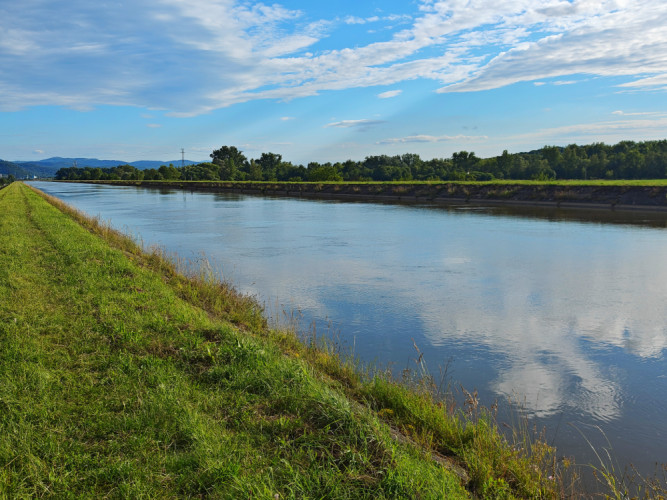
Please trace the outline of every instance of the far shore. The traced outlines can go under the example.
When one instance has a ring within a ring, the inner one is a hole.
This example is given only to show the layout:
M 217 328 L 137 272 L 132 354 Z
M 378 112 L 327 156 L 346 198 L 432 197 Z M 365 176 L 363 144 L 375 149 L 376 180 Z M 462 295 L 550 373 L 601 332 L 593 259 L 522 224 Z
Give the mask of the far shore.
M 498 205 L 528 206 L 625 211 L 644 211 L 667 212 L 667 182 L 655 181 L 621 181 L 607 182 L 599 181 L 555 182 L 509 181 L 497 182 L 454 182 L 386 183 L 377 182 L 361 183 L 332 183 L 209 181 L 190 181 L 176 180 L 156 181 L 122 180 L 86 181 L 65 181 L 115 185 L 221 192 L 273 196 L 280 196 L 379 202 Z

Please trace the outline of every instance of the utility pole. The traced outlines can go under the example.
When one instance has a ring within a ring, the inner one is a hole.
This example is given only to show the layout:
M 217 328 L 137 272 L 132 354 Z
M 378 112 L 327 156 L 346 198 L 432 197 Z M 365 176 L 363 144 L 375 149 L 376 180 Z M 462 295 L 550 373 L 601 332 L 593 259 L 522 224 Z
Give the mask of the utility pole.
M 182 155 L 182 169 L 184 166 L 184 150 L 182 147 L 181 151 Z

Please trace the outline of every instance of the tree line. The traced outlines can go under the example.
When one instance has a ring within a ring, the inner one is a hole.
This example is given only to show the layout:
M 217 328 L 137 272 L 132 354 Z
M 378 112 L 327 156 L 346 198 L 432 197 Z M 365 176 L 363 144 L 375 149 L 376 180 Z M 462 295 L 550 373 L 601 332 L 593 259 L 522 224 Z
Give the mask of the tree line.
M 259 158 L 249 159 L 234 146 L 223 146 L 210 154 L 212 161 L 180 167 L 162 165 L 159 169 L 140 170 L 130 165 L 121 165 L 111 168 L 72 167 L 59 169 L 54 176 L 61 180 L 213 180 L 314 182 L 357 181 L 444 181 L 509 179 L 514 180 L 593 179 L 654 179 L 667 178 L 667 140 L 641 142 L 623 141 L 613 145 L 598 143 L 581 146 L 572 144 L 565 147 L 547 146 L 531 152 L 509 154 L 506 149 L 500 156 L 479 159 L 474 152 L 460 151 L 447 158 L 422 159 L 416 154 L 367 156 L 363 161 L 348 160 L 344 162 L 328 163 L 311 162 L 304 166 L 285 161 L 280 154 L 262 153 Z
M 10 174 L 7 176 L 0 176 L 0 187 L 4 187 L 6 185 L 10 184 L 15 181 L 15 179 L 14 175 Z

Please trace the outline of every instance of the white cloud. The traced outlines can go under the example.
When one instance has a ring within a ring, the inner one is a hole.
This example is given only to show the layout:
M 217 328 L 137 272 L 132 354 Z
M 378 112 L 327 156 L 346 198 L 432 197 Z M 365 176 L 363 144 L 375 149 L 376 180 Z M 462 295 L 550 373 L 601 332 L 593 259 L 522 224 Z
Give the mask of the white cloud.
M 633 82 L 630 82 L 620 85 L 620 87 L 635 89 L 640 90 L 667 90 L 667 74 L 661 74 L 659 75 L 640 79 Z
M 288 121 L 296 119 L 294 118 L 296 117 L 285 116 L 280 118 L 281 121 Z
M 384 99 L 396 97 L 402 93 L 402 90 L 391 90 L 393 91 L 388 91 L 378 94 L 378 98 Z
M 504 140 L 515 142 L 533 143 L 534 144 L 547 141 L 551 143 L 566 142 L 577 142 L 581 143 L 592 142 L 614 142 L 622 140 L 635 138 L 639 140 L 664 139 L 667 128 L 667 113 L 656 113 L 654 118 L 631 119 L 633 118 L 587 123 L 582 123 L 556 127 L 540 129 L 533 132 L 508 137 Z M 613 114 L 618 115 L 618 111 Z
M 145 125 L 147 126 L 145 127 L 152 128 L 159 128 L 163 126 L 160 124 L 150 123 Z
M 33 152 L 37 154 L 44 154 L 44 151 L 40 149 L 35 149 Z
M 486 136 L 474 136 L 458 135 L 454 136 L 444 135 L 440 136 L 424 135 L 414 135 L 401 138 L 396 138 L 388 139 L 378 142 L 378 144 L 388 144 L 411 143 L 426 143 L 449 142 L 464 142 L 484 140 L 489 138 Z
M 388 16 L 384 17 L 385 20 L 393 22 L 398 21 L 409 21 L 413 18 L 412 17 L 406 14 L 400 15 L 393 14 Z
M 543 86 L 548 84 L 551 85 L 560 86 L 573 85 L 577 83 L 579 83 L 579 81 L 575 80 L 557 80 L 559 81 L 547 82 L 541 81 L 537 81 L 533 82 L 534 87 L 535 86 Z
M 383 123 L 383 121 L 377 120 L 362 119 L 358 120 L 346 120 L 330 123 L 324 126 L 326 128 L 354 128 L 365 128 Z
M 344 19 L 345 24 L 354 25 L 361 25 L 369 23 L 373 23 L 378 22 L 383 20 L 392 22 L 397 21 L 402 21 L 409 20 L 411 16 L 391 15 L 383 17 L 376 16 L 372 16 L 364 18 L 359 17 L 350 15 Z
M 593 3 L 580 0 L 572 3 L 570 7 L 561 5 L 563 15 L 551 18 L 531 8 L 521 17 L 523 22 L 530 20 L 528 27 L 547 33 L 536 41 L 526 41 L 498 54 L 494 58 L 471 73 L 470 77 L 462 82 L 442 88 L 440 92 L 463 91 L 476 91 L 495 88 L 518 82 L 570 75 L 584 74 L 606 76 L 637 76 L 651 74 L 656 75 L 624 85 L 637 88 L 648 87 L 664 87 L 667 81 L 667 37 L 664 26 L 667 21 L 667 4 L 658 4 L 645 0 L 629 3 L 619 3 L 612 0 L 605 0 Z M 545 23 L 541 29 L 538 22 Z
M 364 24 L 367 22 L 366 19 L 354 16 L 349 16 L 345 18 L 344 22 L 347 24 Z
M 178 116 L 187 116 L 257 99 L 289 99 L 316 95 L 322 91 L 396 84 L 407 80 L 428 79 L 439 82 L 441 92 L 485 90 L 520 82 L 579 75 L 621 76 L 629 80 L 620 87 L 625 91 L 667 91 L 667 3 L 644 0 L 629 2 L 617 0 L 513 0 L 421 0 L 414 16 L 360 17 L 351 16 L 342 22 L 352 23 L 397 20 L 412 23 L 379 41 L 364 45 L 322 50 L 317 44 L 339 25 L 341 20 L 309 19 L 307 13 L 276 4 L 248 3 L 235 0 L 135 0 L 130 8 L 124 3 L 43 0 L 38 5 L 24 2 L 4 5 L 0 26 L 0 69 L 0 88 L 0 110 L 13 110 L 36 105 L 61 105 L 83 110 L 99 105 L 131 105 L 163 110 Z
M 632 112 L 628 113 L 621 110 L 617 110 L 612 113 L 612 114 L 622 116 L 667 116 L 667 112 Z

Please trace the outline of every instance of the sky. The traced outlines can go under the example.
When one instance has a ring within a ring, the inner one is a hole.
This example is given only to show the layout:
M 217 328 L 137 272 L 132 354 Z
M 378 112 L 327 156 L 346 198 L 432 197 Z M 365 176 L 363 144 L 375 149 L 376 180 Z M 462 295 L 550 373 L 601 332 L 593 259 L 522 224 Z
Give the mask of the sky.
M 274 3 L 228 0 L 0 0 L 0 158 L 7 160 L 36 160 L 55 156 L 84 157 L 130 161 L 180 159 L 182 147 L 188 160 L 208 161 L 211 151 L 225 145 L 238 147 L 251 159 L 271 151 L 294 163 L 361 160 L 370 155 L 416 153 L 425 159 L 450 157 L 454 151 L 472 151 L 481 157 L 532 150 L 542 146 L 667 139 L 667 2 L 652 0 L 338 0 L 334 2 L 291 0 Z

